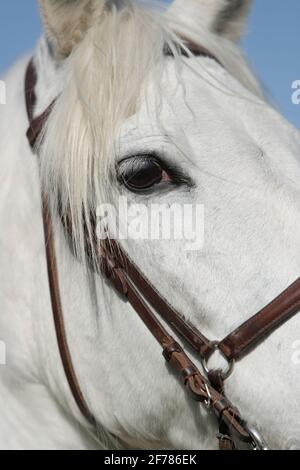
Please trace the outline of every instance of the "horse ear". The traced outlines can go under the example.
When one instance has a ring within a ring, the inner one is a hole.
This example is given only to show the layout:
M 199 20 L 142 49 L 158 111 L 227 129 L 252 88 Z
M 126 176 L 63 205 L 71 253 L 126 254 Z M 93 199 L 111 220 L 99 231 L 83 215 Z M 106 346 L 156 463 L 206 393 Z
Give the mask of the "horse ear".
M 96 15 L 101 15 L 101 11 L 105 6 L 107 0 L 39 0 L 39 4 L 46 34 L 49 42 L 57 59 L 61 59 L 70 55 L 75 45 L 79 43 L 88 29 L 92 24 L 93 20 Z
M 238 42 L 244 30 L 247 17 L 250 10 L 251 0 L 174 0 L 169 9 L 169 14 L 176 19 L 184 22 L 194 28 L 199 26 L 225 37 L 233 41 Z

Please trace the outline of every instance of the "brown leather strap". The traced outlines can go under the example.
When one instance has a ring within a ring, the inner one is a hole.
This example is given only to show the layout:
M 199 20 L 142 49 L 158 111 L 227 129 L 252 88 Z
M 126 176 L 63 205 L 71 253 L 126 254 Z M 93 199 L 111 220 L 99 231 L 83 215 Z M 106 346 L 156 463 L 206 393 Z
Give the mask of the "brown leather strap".
M 55 252 L 52 223 L 46 196 L 43 196 L 43 220 L 48 274 L 49 287 L 51 298 L 52 309 L 58 346 L 65 374 L 71 390 L 72 394 L 79 409 L 83 415 L 91 424 L 95 425 L 95 420 L 90 412 L 83 395 L 75 372 L 68 344 L 64 321 L 61 298 L 59 284 L 58 272 Z
M 158 293 L 152 285 L 139 270 L 122 249 L 120 245 L 115 240 L 109 240 L 106 244 L 106 252 L 109 252 L 111 266 L 107 267 L 111 270 L 119 267 L 119 271 L 125 269 L 126 273 L 133 283 L 143 295 L 146 300 L 162 317 L 170 326 L 176 330 L 179 335 L 191 345 L 196 352 L 203 356 L 205 352 L 211 348 L 211 343 L 203 334 L 172 307 L 162 295 Z M 102 268 L 109 259 L 104 257 L 103 256 L 102 261 Z
M 186 49 L 182 48 L 182 47 L 175 43 L 173 45 L 176 50 L 178 54 L 189 58 L 189 53 L 194 56 L 198 57 L 201 56 L 209 58 L 214 60 L 223 66 L 219 59 L 214 55 L 207 49 L 186 38 L 182 38 L 183 43 Z M 173 57 L 174 53 L 168 44 L 165 44 L 163 52 L 165 56 L 169 56 Z
M 27 137 L 31 147 L 34 148 L 38 138 L 41 134 L 41 132 L 52 110 L 52 109 L 55 102 L 54 100 L 51 105 L 39 116 L 31 121 L 31 123 L 30 127 L 27 132 Z
M 27 67 L 25 77 L 25 93 L 26 109 L 29 122 L 30 126 L 34 118 L 34 108 L 36 104 L 36 96 L 35 89 L 37 82 L 37 77 L 36 70 L 34 64 L 33 59 L 31 59 Z
M 205 403 L 212 409 L 219 420 L 225 423 L 232 433 L 240 440 L 247 442 L 253 442 L 251 437 L 245 428 L 238 410 L 231 404 L 227 398 L 212 387 L 210 383 L 204 378 L 195 365 L 186 354 L 181 347 L 166 331 L 144 299 L 157 310 L 168 323 L 181 333 L 181 327 L 183 320 L 177 313 L 173 317 L 174 311 L 170 311 L 167 303 L 159 296 L 160 302 L 157 303 L 157 293 L 151 285 L 141 274 L 119 245 L 114 241 L 108 239 L 101 242 L 100 253 L 102 271 L 122 297 L 129 302 L 152 334 L 163 348 L 163 354 L 166 360 L 178 373 L 195 400 Z
M 64 370 L 71 392 L 78 407 L 82 414 L 91 424 L 95 425 L 95 421 L 86 403 L 79 384 L 72 361 L 67 339 L 64 321 L 59 285 L 58 272 L 54 244 L 52 223 L 46 195 L 42 195 L 42 209 L 46 254 L 48 274 L 49 289 L 51 297 L 51 302 L 58 347 Z M 43 125 L 51 110 L 49 106 L 47 111 L 37 118 L 34 118 L 34 108 L 36 104 L 36 100 L 35 87 L 37 82 L 37 78 L 33 61 L 31 60 L 26 70 L 25 83 L 25 91 L 26 107 L 30 125 L 27 135 L 30 144 L 33 149 L 36 140 L 40 133 Z
M 26 70 L 25 81 L 25 92 L 26 108 L 29 121 L 30 125 L 26 134 L 28 140 L 31 148 L 34 148 L 37 140 L 40 135 L 45 124 L 51 112 L 55 102 L 55 100 L 53 100 L 49 107 L 40 115 L 34 118 L 34 108 L 36 104 L 36 97 L 35 88 L 37 84 L 37 76 L 34 64 L 32 58 Z
M 223 340 L 219 342 L 218 346 L 228 360 L 237 359 L 247 352 L 248 349 L 253 346 L 266 335 L 270 333 L 293 315 L 299 312 L 300 308 L 300 277 L 275 299 L 255 315 L 231 333 Z M 113 265 L 121 270 L 125 270 L 132 282 L 143 295 L 146 300 L 179 335 L 185 340 L 199 353 L 202 358 L 208 358 L 214 350 L 214 342 L 210 341 L 170 305 L 156 290 L 128 257 L 119 244 L 115 241 L 110 240 L 105 249 L 109 247 L 111 258 Z
M 298 279 L 269 304 L 231 333 L 223 340 L 219 344 L 219 348 L 229 360 L 234 359 L 238 359 L 243 355 L 259 341 L 265 336 L 269 334 L 292 316 L 299 312 L 300 308 L 300 277 Z

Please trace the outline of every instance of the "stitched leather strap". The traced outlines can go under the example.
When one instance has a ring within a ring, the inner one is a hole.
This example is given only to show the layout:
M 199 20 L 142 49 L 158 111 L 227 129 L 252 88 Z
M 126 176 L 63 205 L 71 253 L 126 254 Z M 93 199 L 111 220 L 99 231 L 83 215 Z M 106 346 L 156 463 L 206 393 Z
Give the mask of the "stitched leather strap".
M 106 244 L 106 254 L 109 250 L 110 257 L 109 260 L 110 266 L 106 266 L 111 270 L 117 267 L 122 270 L 125 270 L 132 282 L 143 295 L 145 299 L 164 320 L 185 340 L 189 343 L 196 352 L 202 357 L 206 351 L 211 349 L 211 342 L 194 326 L 189 322 L 171 306 L 168 302 L 152 285 L 129 258 L 118 243 L 114 240 L 110 240 Z M 102 268 L 108 262 L 108 258 L 102 256 Z
M 159 296 L 161 303 L 156 303 L 158 294 L 145 278 L 141 274 L 118 244 L 114 241 L 106 239 L 101 243 L 100 252 L 102 272 L 108 279 L 122 297 L 129 302 L 144 323 L 163 349 L 163 355 L 168 363 L 173 367 L 194 399 L 203 403 L 213 410 L 217 418 L 226 424 L 232 434 L 242 441 L 251 443 L 252 439 L 245 427 L 239 411 L 234 407 L 226 397 L 213 388 L 206 378 L 200 372 L 181 347 L 168 333 L 159 321 L 146 301 L 158 308 L 164 319 L 180 332 L 183 319 L 176 313 L 173 317 L 174 311 L 170 312 L 168 304 Z M 166 316 L 164 311 L 167 305 Z M 147 285 L 147 289 L 143 288 Z
M 76 403 L 83 416 L 93 425 L 95 425 L 95 421 L 86 403 L 77 378 L 68 344 L 64 321 L 59 285 L 59 281 L 55 251 L 52 224 L 50 213 L 46 196 L 42 194 L 42 211 L 46 253 L 49 288 L 54 322 L 58 347 L 64 370 L 71 392 Z M 51 110 L 50 108 L 38 118 L 34 119 L 34 109 L 36 102 L 35 86 L 37 82 L 37 78 L 33 61 L 31 60 L 26 70 L 25 83 L 25 91 L 26 107 L 30 125 L 27 135 L 32 149 Z
M 295 282 L 270 303 L 259 312 L 227 336 L 226 338 L 219 342 L 218 347 L 223 353 L 229 361 L 238 359 L 266 335 L 269 334 L 292 316 L 299 312 L 300 308 L 300 277 Z M 109 248 L 111 255 L 112 268 L 117 266 L 120 270 L 125 270 L 132 282 L 143 295 L 146 300 L 179 335 L 191 345 L 196 352 L 198 352 L 201 358 L 208 358 L 214 350 L 214 342 L 210 341 L 195 327 L 173 308 L 145 277 L 128 257 L 119 244 L 115 241 L 109 240 Z M 106 259 L 102 259 L 104 264 Z
M 30 125 L 27 131 L 26 135 L 30 145 L 33 150 L 37 140 L 40 135 L 45 124 L 52 110 L 55 100 L 48 107 L 40 116 L 34 117 L 34 108 L 36 104 L 36 96 L 35 89 L 37 82 L 37 76 L 34 64 L 32 58 L 29 63 L 26 71 L 25 80 L 25 93 L 26 107 L 29 123 Z
M 245 354 L 259 341 L 265 336 L 269 334 L 280 326 L 284 322 L 300 311 L 300 277 L 297 280 L 270 303 L 259 312 L 248 320 L 235 330 L 219 343 L 219 348 L 229 360 L 234 359 L 238 359 Z
M 90 412 L 85 400 L 78 381 L 73 364 L 66 333 L 63 314 L 59 283 L 57 264 L 55 252 L 53 233 L 52 223 L 48 205 L 47 199 L 44 195 L 42 203 L 43 205 L 43 220 L 45 240 L 46 253 L 48 274 L 49 286 L 53 316 L 58 346 L 65 374 L 70 387 L 71 392 L 78 407 L 83 415 L 92 425 L 96 424 L 95 420 Z
M 36 104 L 36 96 L 35 89 L 37 82 L 37 76 L 34 64 L 32 58 L 28 65 L 26 70 L 25 81 L 25 93 L 26 109 L 30 127 L 34 118 L 34 108 Z

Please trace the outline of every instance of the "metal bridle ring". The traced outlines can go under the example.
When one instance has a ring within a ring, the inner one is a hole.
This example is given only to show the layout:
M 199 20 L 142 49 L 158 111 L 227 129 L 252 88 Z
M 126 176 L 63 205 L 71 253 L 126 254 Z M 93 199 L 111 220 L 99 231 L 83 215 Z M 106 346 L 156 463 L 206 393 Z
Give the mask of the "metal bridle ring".
M 252 440 L 252 446 L 253 450 L 270 450 L 264 439 L 258 430 L 252 426 L 251 426 L 246 423 L 245 424 L 245 428 L 249 434 Z
M 212 354 L 216 351 L 218 350 L 223 357 L 227 362 L 227 367 L 225 370 L 221 370 L 221 376 L 223 380 L 225 380 L 232 374 L 234 367 L 235 363 L 234 359 L 229 360 L 222 351 L 218 348 L 219 344 L 219 342 L 218 341 L 214 341 L 210 343 L 212 350 Z M 208 366 L 208 362 L 209 358 L 207 360 L 204 356 L 201 360 L 203 368 L 208 376 L 211 371 Z

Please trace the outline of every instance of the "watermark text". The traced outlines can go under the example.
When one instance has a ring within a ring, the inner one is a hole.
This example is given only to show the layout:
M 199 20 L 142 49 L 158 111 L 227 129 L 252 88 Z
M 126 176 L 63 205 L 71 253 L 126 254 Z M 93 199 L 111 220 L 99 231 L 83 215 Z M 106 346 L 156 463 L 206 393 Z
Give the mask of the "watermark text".
M 296 105 L 299 105 L 300 103 L 300 80 L 295 80 L 292 84 L 292 89 L 295 90 L 292 94 L 292 103 Z
M 5 342 L 0 340 L 0 366 L 5 365 L 6 365 L 6 346 Z
M 184 242 L 184 250 L 189 251 L 202 250 L 204 242 L 204 206 L 201 204 L 151 204 L 147 205 L 141 204 L 129 204 L 126 197 L 120 197 L 117 208 L 110 204 L 103 204 L 97 207 L 97 238 L 100 240 L 105 239 L 107 235 L 107 229 L 109 226 L 109 237 L 112 239 L 125 240 L 123 239 L 144 240 L 180 240 Z
M 6 86 L 4 81 L 0 80 L 0 105 L 2 105 L 6 104 Z
M 300 365 L 300 340 L 297 340 L 293 342 L 292 347 L 294 351 L 292 355 L 292 361 L 294 365 Z

